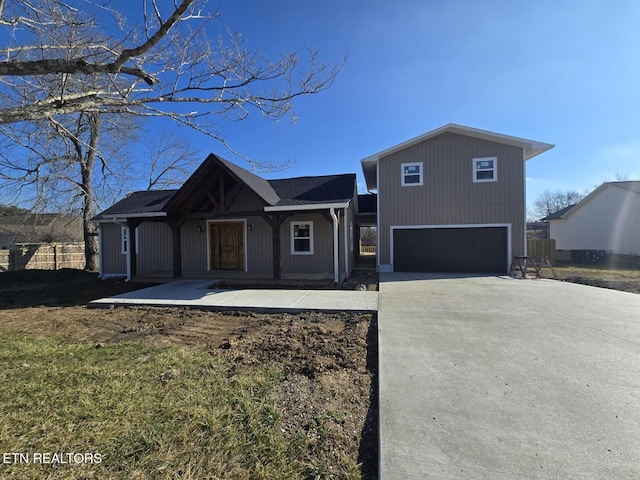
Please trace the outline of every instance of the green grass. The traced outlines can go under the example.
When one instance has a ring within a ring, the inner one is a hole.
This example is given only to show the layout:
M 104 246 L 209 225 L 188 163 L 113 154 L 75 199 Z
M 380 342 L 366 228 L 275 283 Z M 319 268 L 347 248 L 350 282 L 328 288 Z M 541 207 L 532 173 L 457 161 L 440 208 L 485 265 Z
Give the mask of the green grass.
M 273 367 L 240 369 L 221 359 L 203 352 L 170 348 L 152 348 L 139 344 L 127 343 L 101 348 L 85 344 L 69 345 L 55 339 L 4 333 L 0 339 L 0 453 L 29 454 L 29 463 L 0 463 L 0 477 L 27 479 L 54 478 L 108 478 L 112 479 L 151 478 L 193 479 L 198 478 L 258 479 L 315 478 L 359 478 L 359 471 L 354 462 L 345 460 L 339 473 L 314 460 L 311 454 L 321 437 L 331 431 L 321 423 L 335 421 L 329 418 L 322 420 L 306 435 L 288 439 L 279 426 L 280 413 L 269 397 L 269 391 L 285 379 L 283 370 Z M 34 454 L 49 453 L 99 453 L 101 463 L 46 464 L 34 463 Z

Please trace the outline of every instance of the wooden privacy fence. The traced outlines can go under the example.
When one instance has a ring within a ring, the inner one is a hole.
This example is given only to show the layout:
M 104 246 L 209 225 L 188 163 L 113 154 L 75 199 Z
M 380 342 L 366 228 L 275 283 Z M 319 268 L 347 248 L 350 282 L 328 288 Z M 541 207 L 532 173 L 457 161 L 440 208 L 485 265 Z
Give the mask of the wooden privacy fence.
M 45 270 L 57 270 L 65 268 L 76 269 L 83 269 L 85 266 L 84 247 L 84 243 L 69 243 L 65 244 L 49 244 L 27 245 L 8 250 L 0 250 L 0 272 L 5 272 L 36 269 Z
M 544 257 L 547 257 L 551 264 L 555 266 L 556 260 L 556 254 L 555 239 L 534 239 L 527 239 L 527 248 L 528 256 L 538 260 Z

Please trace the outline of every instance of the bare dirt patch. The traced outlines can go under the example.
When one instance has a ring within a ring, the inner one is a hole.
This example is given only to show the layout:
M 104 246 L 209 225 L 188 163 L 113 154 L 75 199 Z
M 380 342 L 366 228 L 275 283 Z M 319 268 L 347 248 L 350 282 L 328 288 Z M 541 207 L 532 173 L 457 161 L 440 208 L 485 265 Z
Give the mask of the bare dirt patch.
M 136 308 L 86 309 L 87 301 L 146 286 L 98 280 L 95 275 L 82 272 L 21 272 L 12 280 L 13 274 L 0 274 L 0 332 L 14 332 L 58 337 L 67 342 L 92 342 L 96 347 L 127 341 L 139 342 L 155 346 L 175 346 L 203 351 L 226 358 L 239 368 L 272 364 L 282 367 L 287 377 L 271 394 L 282 413 L 281 429 L 294 439 L 301 434 L 317 437 L 317 444 L 310 454 L 330 467 L 335 458 L 350 457 L 361 461 L 363 478 L 375 478 L 377 452 L 376 381 L 377 345 L 375 316 L 349 313 L 330 314 L 311 312 L 296 315 L 237 312 L 211 312 L 172 308 Z

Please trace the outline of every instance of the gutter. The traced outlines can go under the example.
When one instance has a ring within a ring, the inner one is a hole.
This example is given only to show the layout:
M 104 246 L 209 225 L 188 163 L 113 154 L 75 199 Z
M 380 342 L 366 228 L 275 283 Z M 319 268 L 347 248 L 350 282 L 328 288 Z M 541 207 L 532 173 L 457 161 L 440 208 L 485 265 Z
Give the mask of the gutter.
M 337 208 L 348 208 L 351 201 L 346 201 L 348 202 L 315 204 L 293 205 L 271 206 L 265 206 L 263 211 L 267 212 L 294 211 L 304 211 L 325 209 L 329 209 L 333 210 Z

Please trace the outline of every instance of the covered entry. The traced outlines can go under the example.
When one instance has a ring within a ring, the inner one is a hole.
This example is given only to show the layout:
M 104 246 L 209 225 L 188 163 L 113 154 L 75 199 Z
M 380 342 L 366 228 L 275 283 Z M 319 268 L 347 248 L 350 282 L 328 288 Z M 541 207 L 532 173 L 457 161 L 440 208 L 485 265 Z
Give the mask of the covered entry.
M 217 221 L 215 222 L 209 222 L 209 248 L 210 270 L 245 270 L 245 223 L 242 221 Z
M 399 272 L 442 272 L 465 273 L 506 273 L 508 269 L 509 249 L 509 228 L 505 226 L 476 226 L 472 227 L 446 227 L 428 228 L 392 227 L 392 240 L 393 270 Z

